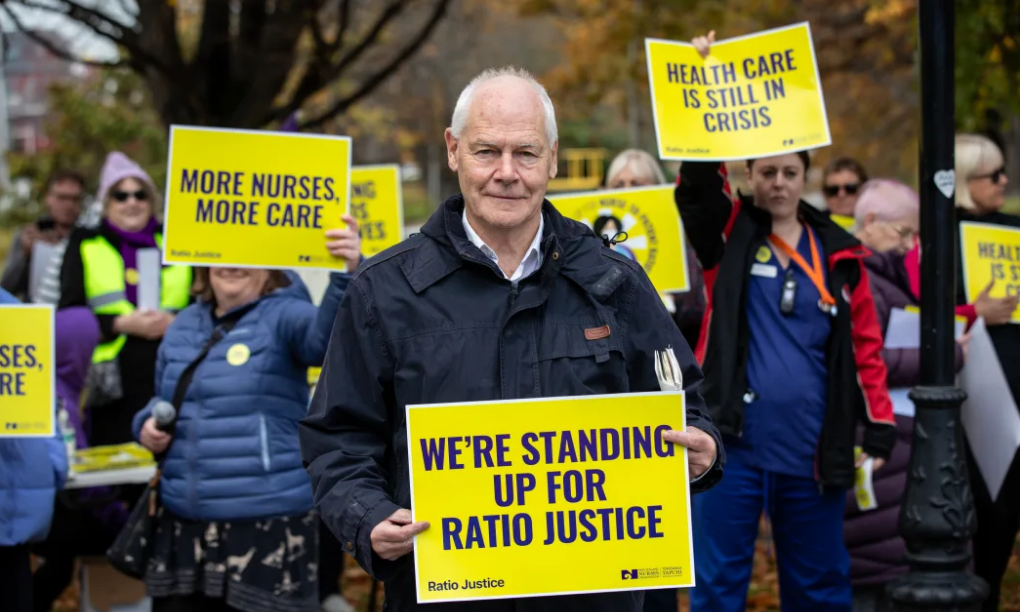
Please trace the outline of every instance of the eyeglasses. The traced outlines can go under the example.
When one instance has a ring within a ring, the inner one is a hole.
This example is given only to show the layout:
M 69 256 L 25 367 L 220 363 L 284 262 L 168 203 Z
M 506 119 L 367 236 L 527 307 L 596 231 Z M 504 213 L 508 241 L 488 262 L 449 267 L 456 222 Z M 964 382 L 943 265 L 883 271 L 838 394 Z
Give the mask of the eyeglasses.
M 1004 166 L 1003 166 L 988 174 L 972 176 L 971 180 L 983 179 L 984 178 L 989 178 L 993 184 L 998 184 L 1002 178 L 1006 176 L 1006 171 Z
M 840 194 L 840 190 L 844 191 L 848 195 L 854 195 L 858 192 L 860 185 L 859 183 L 848 183 L 850 184 L 836 185 L 824 185 L 822 190 L 825 195 L 829 197 L 834 197 Z
M 116 202 L 126 202 L 131 197 L 140 202 L 148 201 L 148 195 L 146 191 L 142 190 L 131 192 L 118 190 L 113 192 L 111 196 Z

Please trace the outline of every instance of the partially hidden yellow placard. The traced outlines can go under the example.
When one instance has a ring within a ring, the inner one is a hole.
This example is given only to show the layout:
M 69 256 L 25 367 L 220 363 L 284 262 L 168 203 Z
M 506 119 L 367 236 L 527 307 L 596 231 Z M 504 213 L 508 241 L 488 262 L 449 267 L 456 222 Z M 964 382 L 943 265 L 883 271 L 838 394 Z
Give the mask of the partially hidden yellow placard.
M 0 309 L 0 437 L 49 437 L 55 434 L 55 385 L 53 311 L 53 307 L 38 305 L 2 305 Z
M 574 194 L 551 194 L 547 196 L 561 214 L 584 223 L 593 229 L 598 236 L 607 235 L 611 238 L 618 232 L 626 232 L 626 239 L 615 245 L 612 249 L 641 264 L 658 292 L 684 292 L 689 290 L 684 230 L 674 200 L 674 186 L 660 186 L 587 192 Z
M 856 222 L 855 218 L 852 216 L 848 216 L 835 214 L 831 214 L 830 219 L 843 229 L 849 232 L 851 231 Z
M 994 298 L 1020 294 L 1020 230 L 996 225 L 962 221 L 960 225 L 963 278 L 968 303 L 973 303 L 982 290 L 994 279 L 995 283 L 989 295 Z M 1020 307 L 1013 314 L 1012 323 L 1020 323 Z
M 689 486 L 686 449 L 662 440 L 662 432 L 685 427 L 684 397 L 679 393 L 643 393 L 406 407 L 413 515 L 415 521 L 429 521 L 430 527 L 414 539 L 418 602 L 454 601 L 687 586 L 694 586 Z
M 357 166 L 352 168 L 351 179 L 351 215 L 358 221 L 362 252 L 365 257 L 371 257 L 403 240 L 403 208 L 399 165 L 379 165 L 377 166 Z
M 808 22 L 713 43 L 708 58 L 702 58 L 690 43 L 646 39 L 646 54 L 660 159 L 678 160 L 743 160 L 826 146 L 831 142 L 823 95 Z
M 163 251 L 164 263 L 267 268 L 318 268 L 343 271 L 345 262 L 330 255 L 326 248 L 325 230 L 345 227 L 340 217 L 347 212 L 350 187 L 350 139 L 346 137 L 262 131 L 171 126 L 164 219 L 165 243 Z

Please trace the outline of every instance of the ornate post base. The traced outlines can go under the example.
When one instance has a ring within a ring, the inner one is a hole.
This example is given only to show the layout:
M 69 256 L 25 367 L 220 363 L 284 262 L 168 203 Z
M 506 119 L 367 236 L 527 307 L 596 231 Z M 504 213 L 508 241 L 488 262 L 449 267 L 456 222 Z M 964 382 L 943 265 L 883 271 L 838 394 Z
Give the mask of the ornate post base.
M 900 531 L 907 544 L 910 572 L 889 585 L 888 591 L 898 611 L 978 611 L 988 592 L 987 583 L 966 571 L 970 559 L 969 544 L 976 527 L 973 500 L 969 484 L 963 432 L 960 420 L 960 407 L 967 394 L 956 387 L 917 387 L 909 393 L 917 408 L 906 492 L 900 516 Z

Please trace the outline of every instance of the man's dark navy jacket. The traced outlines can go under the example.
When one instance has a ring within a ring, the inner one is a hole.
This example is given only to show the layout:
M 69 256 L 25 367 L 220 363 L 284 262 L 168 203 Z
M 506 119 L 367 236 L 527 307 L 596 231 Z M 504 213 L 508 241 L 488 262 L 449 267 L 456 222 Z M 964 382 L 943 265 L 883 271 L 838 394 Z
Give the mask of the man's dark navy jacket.
M 455 195 L 436 212 L 417 235 L 365 262 L 353 278 L 341 303 L 310 413 L 300 427 L 303 458 L 312 479 L 315 502 L 326 524 L 366 571 L 386 583 L 387 611 L 417 610 L 412 554 L 390 563 L 373 554 L 369 538 L 372 528 L 400 508 L 411 508 L 404 409 L 405 405 L 655 391 L 660 389 L 654 366 L 654 352 L 672 345 L 682 369 L 687 396 L 687 422 L 716 438 L 720 456 L 712 470 L 691 486 L 704 491 L 720 479 L 724 460 L 718 434 L 696 389 L 703 376 L 690 350 L 641 267 L 605 247 L 588 227 L 561 216 L 549 202 L 543 204 L 542 268 L 513 286 L 487 257 L 466 238 L 462 222 L 463 198 Z M 639 591 L 590 595 L 427 605 L 427 611 L 588 611 L 639 612 L 643 599 Z M 609 325 L 609 336 L 588 340 L 584 331 Z

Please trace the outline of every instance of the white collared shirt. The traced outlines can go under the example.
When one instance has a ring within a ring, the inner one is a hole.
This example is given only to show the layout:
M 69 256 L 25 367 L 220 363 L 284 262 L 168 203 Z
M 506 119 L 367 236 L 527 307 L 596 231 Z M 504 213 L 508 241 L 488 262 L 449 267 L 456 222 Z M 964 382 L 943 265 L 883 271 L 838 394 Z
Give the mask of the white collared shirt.
M 520 264 L 514 272 L 508 279 L 513 283 L 532 274 L 540 268 L 542 263 L 541 243 L 544 227 L 544 218 L 540 213 L 540 224 L 537 232 L 529 248 Z M 481 238 L 470 225 L 465 210 L 462 216 L 462 222 L 468 239 L 473 244 L 488 258 L 498 265 L 498 256 Z M 505 273 L 500 269 L 506 279 Z

